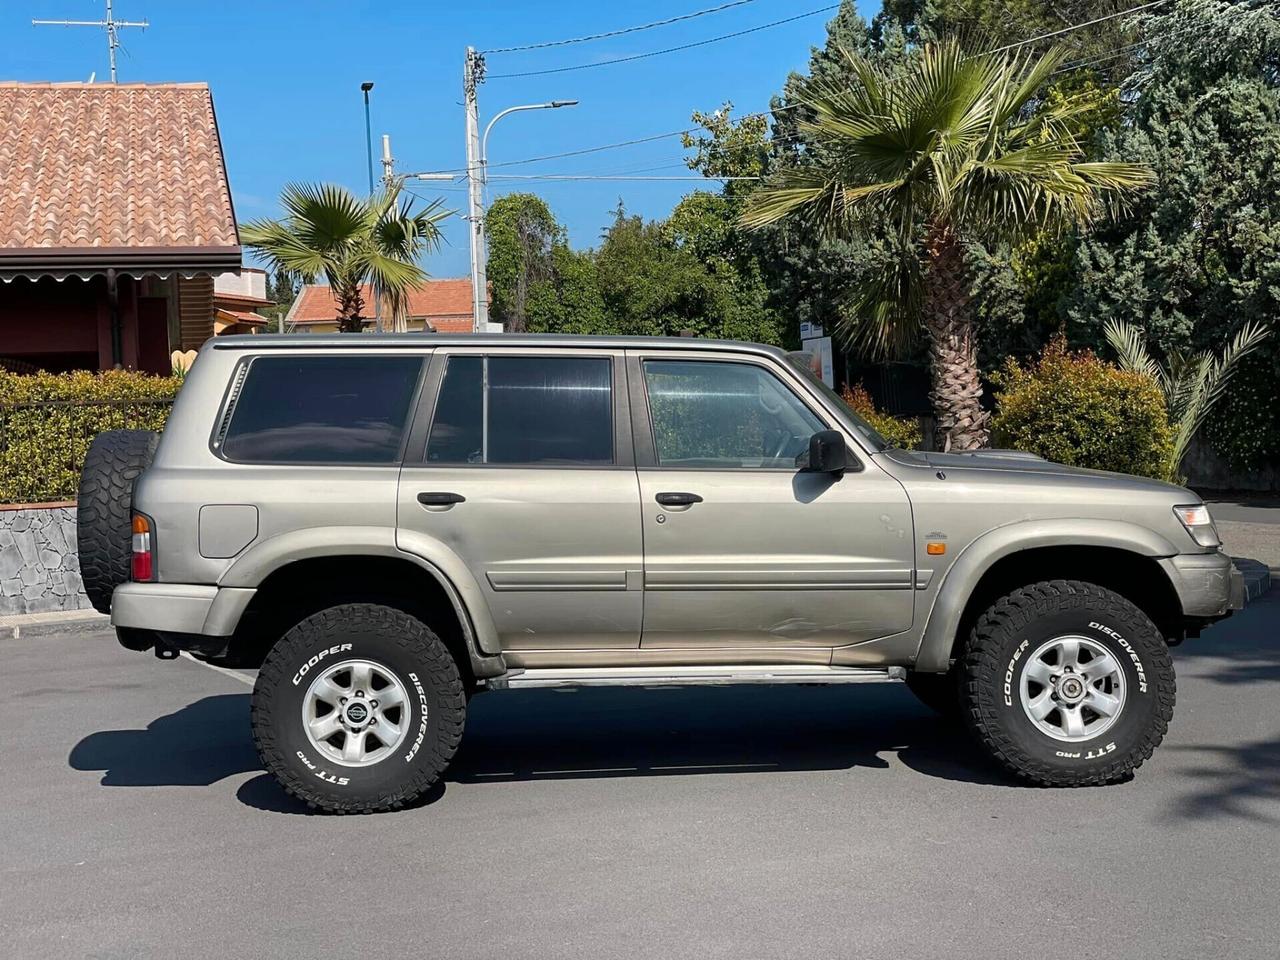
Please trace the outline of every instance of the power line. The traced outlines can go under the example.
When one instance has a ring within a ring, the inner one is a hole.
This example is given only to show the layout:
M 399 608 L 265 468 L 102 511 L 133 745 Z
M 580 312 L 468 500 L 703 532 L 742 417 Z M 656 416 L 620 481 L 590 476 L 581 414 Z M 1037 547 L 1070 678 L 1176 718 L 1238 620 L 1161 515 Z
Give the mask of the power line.
M 490 164 L 490 168 L 505 167 L 578 156 L 647 143 L 693 133 L 703 130 L 702 126 L 693 126 L 679 130 L 564 152 Z M 1146 3 L 1103 17 L 1064 28 L 991 50 L 985 51 L 980 55 L 986 55 L 1003 52 L 1088 27 L 1104 21 L 1135 13 L 1161 5 L 1169 0 L 1153 0 Z M 769 110 L 744 115 L 733 122 L 738 125 L 752 119 L 769 118 L 785 111 L 797 109 L 807 105 L 804 101 L 798 101 Z M 786 138 L 770 139 L 765 143 L 775 143 L 798 138 L 794 135 Z M 467 172 L 459 168 L 456 172 Z
M 985 51 L 982 55 L 988 55 L 1001 53 L 1065 34 L 1114 19 L 1156 7 L 1168 2 L 1170 0 L 1152 0 L 1146 3 L 1084 22 L 1063 28 L 1022 41 Z
M 834 4 L 793 16 L 739 31 L 703 40 L 653 51 L 614 59 L 539 70 L 490 75 L 490 79 L 514 78 L 554 74 L 631 62 L 699 47 L 750 34 L 837 9 L 841 4 Z
M 494 175 L 489 179 L 498 180 L 542 181 L 717 181 L 735 181 L 744 180 L 759 181 L 761 177 L 743 176 L 708 176 L 700 175 L 678 176 L 640 176 L 618 175 L 571 175 L 533 174 L 531 175 Z
M 729 9 L 755 2 L 757 0 L 734 0 L 721 5 L 666 19 L 601 33 L 574 38 L 501 48 L 497 48 L 481 51 L 482 55 L 520 52 L 551 48 L 587 42 L 620 36 L 669 25 L 724 11 Z

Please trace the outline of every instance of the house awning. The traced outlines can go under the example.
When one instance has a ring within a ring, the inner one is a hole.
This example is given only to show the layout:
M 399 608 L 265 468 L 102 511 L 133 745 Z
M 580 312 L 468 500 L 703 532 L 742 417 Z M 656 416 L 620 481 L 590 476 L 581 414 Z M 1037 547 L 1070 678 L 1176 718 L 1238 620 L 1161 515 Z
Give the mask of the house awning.
M 112 269 L 119 276 L 131 276 L 137 279 L 147 276 L 167 277 L 174 274 L 187 278 L 204 274 L 213 275 L 240 269 L 242 262 L 241 246 L 220 248 L 97 248 L 49 250 L 31 249 L 24 250 L 0 249 L 0 280 L 7 283 L 19 278 L 34 280 L 49 277 L 61 281 L 72 277 L 84 280 L 105 275 Z

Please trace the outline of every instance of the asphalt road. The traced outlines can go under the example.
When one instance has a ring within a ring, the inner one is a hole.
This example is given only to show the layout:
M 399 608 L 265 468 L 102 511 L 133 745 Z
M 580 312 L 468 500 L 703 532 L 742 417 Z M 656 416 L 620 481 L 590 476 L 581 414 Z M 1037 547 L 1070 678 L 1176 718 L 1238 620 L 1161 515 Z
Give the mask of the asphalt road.
M 186 659 L 168 663 L 124 651 L 101 629 L 0 640 L 0 955 L 14 958 L 273 957 L 749 958 L 1274 958 L 1280 936 L 1280 639 L 1280 591 L 1269 597 L 1179 649 L 1180 699 L 1170 737 L 1130 784 L 1073 791 L 1032 790 L 1010 783 L 900 686 L 533 691 L 477 697 L 461 752 L 447 783 L 423 807 L 391 815 L 345 818 L 307 815 L 259 769 L 247 732 L 248 686 Z

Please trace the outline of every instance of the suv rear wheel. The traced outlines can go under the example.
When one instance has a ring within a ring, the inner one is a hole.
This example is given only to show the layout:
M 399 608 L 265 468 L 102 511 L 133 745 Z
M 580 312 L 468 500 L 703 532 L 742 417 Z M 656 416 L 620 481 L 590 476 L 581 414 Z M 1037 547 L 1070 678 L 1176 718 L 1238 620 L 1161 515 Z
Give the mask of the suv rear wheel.
M 1171 658 L 1161 633 L 1142 611 L 1120 595 L 1091 583 L 1055 579 L 1021 588 L 1000 599 L 981 616 L 973 630 L 962 662 L 963 682 L 960 700 L 971 729 L 996 759 L 1021 778 L 1043 786 L 1078 786 L 1108 783 L 1127 778 L 1160 745 L 1172 716 L 1176 684 Z
M 263 763 L 289 793 L 318 808 L 337 813 L 373 812 L 398 808 L 416 800 L 436 782 L 452 758 L 461 737 L 465 715 L 465 691 L 454 659 L 441 639 L 416 618 L 393 608 L 370 604 L 347 604 L 323 610 L 297 624 L 267 654 L 255 685 L 251 710 L 254 741 Z

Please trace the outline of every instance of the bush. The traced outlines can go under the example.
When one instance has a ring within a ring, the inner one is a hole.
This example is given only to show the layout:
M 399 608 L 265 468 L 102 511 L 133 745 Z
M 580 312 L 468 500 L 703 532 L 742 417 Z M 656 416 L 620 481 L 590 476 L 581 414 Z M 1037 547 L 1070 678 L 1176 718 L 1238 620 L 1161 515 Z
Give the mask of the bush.
M 893 446 L 905 449 L 918 448 L 922 441 L 922 431 L 918 420 L 913 418 L 897 417 L 877 410 L 870 395 L 863 385 L 861 383 L 854 385 L 845 385 L 841 392 L 842 399 L 853 411 L 866 421 Z
M 1174 436 L 1160 389 L 1149 376 L 1122 370 L 1097 358 L 1092 352 L 1070 353 L 1061 337 L 1047 346 L 1038 360 L 1025 367 L 1010 359 L 995 378 L 997 409 L 992 425 L 994 446 L 1027 450 L 1059 463 L 1163 479 L 1169 475 Z
M 87 373 L 19 375 L 0 370 L 0 502 L 39 502 L 75 499 L 82 462 L 96 434 L 109 429 L 162 429 L 182 380 L 122 371 Z

